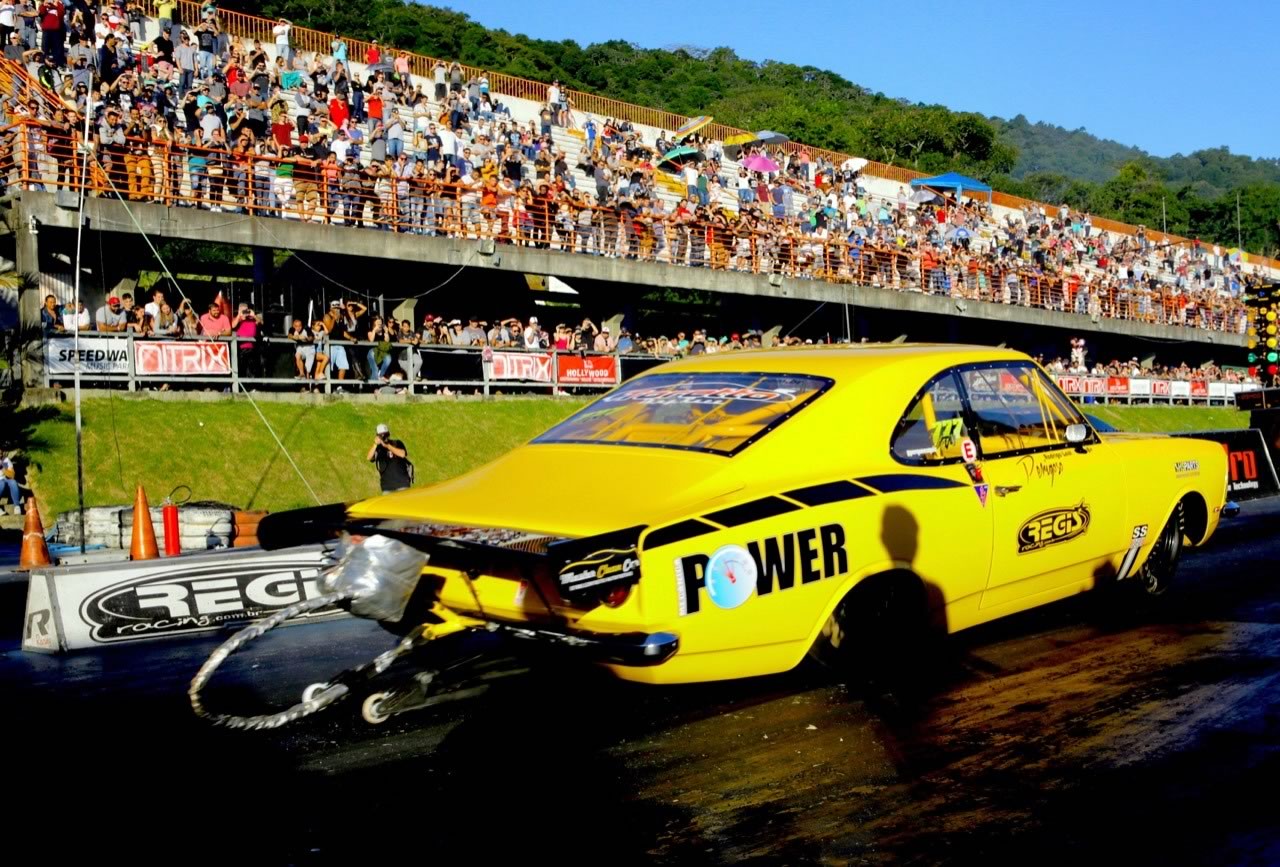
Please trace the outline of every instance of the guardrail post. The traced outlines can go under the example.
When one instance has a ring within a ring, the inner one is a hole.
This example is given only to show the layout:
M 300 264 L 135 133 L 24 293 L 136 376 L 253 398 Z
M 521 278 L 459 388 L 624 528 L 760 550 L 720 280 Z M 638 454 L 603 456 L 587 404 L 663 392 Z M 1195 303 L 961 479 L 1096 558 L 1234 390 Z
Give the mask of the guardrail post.
M 238 393 L 243 387 L 240 382 L 239 377 L 238 352 L 238 343 L 232 338 L 227 338 L 229 350 L 231 375 L 231 385 L 230 390 L 233 395 Z
M 133 392 L 137 390 L 136 367 L 136 357 L 133 332 L 126 332 L 126 359 L 128 382 L 128 391 Z

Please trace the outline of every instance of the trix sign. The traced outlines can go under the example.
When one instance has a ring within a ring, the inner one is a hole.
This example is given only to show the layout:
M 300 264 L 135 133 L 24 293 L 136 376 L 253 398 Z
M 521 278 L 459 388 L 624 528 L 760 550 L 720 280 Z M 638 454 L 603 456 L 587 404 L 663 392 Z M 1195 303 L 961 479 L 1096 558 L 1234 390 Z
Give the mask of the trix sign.
M 848 573 L 849 568 L 845 530 L 841 524 L 828 524 L 822 526 L 749 542 L 745 546 L 728 543 L 710 554 L 698 553 L 679 558 L 674 563 L 680 616 L 697 613 L 702 606 L 701 593 L 717 607 L 730 609 L 742 606 L 753 594 L 761 596 Z

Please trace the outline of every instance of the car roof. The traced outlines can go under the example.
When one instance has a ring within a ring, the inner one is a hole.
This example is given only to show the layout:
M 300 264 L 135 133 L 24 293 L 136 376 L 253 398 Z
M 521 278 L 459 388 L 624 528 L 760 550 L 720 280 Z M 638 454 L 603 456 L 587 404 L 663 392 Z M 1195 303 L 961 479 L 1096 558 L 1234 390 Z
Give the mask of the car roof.
M 652 372 L 658 373 L 695 371 L 787 373 L 826 376 L 839 381 L 842 375 L 856 375 L 888 366 L 943 368 L 968 363 L 1003 361 L 1029 361 L 1028 356 L 1015 350 L 979 345 L 910 343 L 866 343 L 847 345 L 822 345 L 777 349 L 723 352 L 691 356 L 665 364 Z

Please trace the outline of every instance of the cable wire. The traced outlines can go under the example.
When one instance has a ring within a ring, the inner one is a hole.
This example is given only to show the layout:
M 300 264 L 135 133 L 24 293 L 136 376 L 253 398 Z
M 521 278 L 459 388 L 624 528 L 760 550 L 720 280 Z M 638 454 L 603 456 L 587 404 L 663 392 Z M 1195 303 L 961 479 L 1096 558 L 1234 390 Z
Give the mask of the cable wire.
M 170 270 L 166 262 L 137 219 L 124 196 L 111 178 L 110 173 L 95 151 L 93 162 L 102 169 L 104 176 L 138 232 L 144 238 L 156 259 L 182 299 L 189 303 L 190 299 L 182 289 L 176 277 Z M 259 406 L 243 383 L 237 380 L 236 384 L 247 399 L 317 504 L 323 504 L 299 466 L 265 417 Z

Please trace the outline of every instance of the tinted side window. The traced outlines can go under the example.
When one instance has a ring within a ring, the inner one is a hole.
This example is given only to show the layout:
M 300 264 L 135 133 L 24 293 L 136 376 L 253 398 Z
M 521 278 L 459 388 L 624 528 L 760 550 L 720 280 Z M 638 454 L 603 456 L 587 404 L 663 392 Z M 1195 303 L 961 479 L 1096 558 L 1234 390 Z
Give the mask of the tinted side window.
M 961 458 L 961 442 L 969 433 L 964 422 L 961 396 L 954 374 L 949 372 L 932 381 L 911 404 L 896 426 L 890 443 L 893 456 L 907 463 L 934 463 Z
M 990 457 L 1002 454 L 1052 446 L 1066 446 L 1065 429 L 1069 424 L 1084 423 L 1081 414 L 1034 365 L 1014 363 L 961 371 L 961 375 L 977 425 L 976 434 L 985 456 Z

